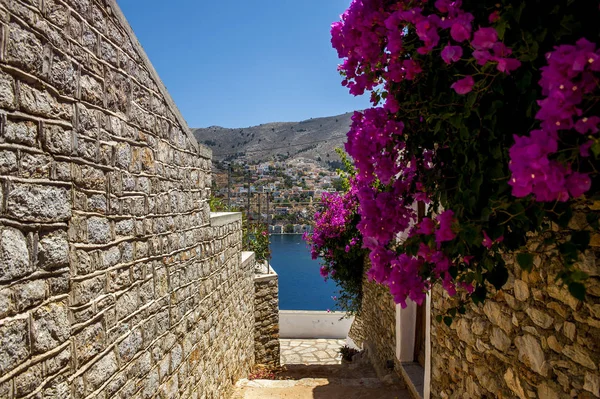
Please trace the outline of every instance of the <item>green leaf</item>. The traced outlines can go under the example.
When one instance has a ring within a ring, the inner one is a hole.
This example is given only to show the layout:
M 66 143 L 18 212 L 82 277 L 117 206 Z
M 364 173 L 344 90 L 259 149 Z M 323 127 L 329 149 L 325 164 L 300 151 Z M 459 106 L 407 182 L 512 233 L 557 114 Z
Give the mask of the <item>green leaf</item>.
M 481 285 L 479 285 L 474 291 L 472 295 L 471 296 L 472 301 L 476 304 L 482 303 L 485 301 L 487 294 L 487 290 L 485 286 Z
M 442 322 L 443 318 L 443 316 L 441 315 L 436 315 L 436 317 L 435 318 L 438 323 Z
M 563 228 L 567 228 L 570 221 L 572 217 L 572 209 L 569 207 L 564 210 L 564 211 L 560 216 L 558 220 L 558 222 L 559 226 Z
M 584 250 L 589 246 L 590 238 L 590 232 L 588 231 L 576 231 L 572 233 L 570 242 L 571 241 L 579 250 Z
M 593 228 L 597 230 L 600 229 L 600 225 L 599 221 L 600 217 L 598 214 L 594 213 L 588 213 L 586 216 L 586 220 L 589 225 Z
M 465 108 L 469 109 L 472 108 L 478 96 L 477 92 L 472 91 L 467 97 L 467 100 L 465 104 Z
M 591 148 L 592 153 L 594 154 L 595 158 L 598 158 L 600 155 L 600 140 L 599 142 L 598 140 L 594 142 Z
M 570 276 L 571 281 L 577 282 L 586 280 L 589 276 L 588 274 L 582 271 L 578 270 L 574 271 L 573 271 Z
M 517 256 L 517 261 L 520 267 L 524 270 L 529 272 L 532 270 L 533 266 L 533 255 L 529 253 L 519 253 Z
M 569 292 L 570 292 L 572 296 L 581 301 L 585 300 L 586 291 L 585 286 L 581 283 L 577 282 L 573 282 L 568 285 Z
M 453 321 L 453 319 L 451 317 L 447 316 L 443 318 L 444 323 L 449 327 L 450 327 Z
M 509 277 L 508 272 L 506 268 L 503 264 L 498 264 L 495 268 L 486 274 L 487 280 L 498 290 L 502 288 L 507 282 Z
M 560 253 L 563 257 L 567 265 L 571 265 L 577 261 L 579 252 L 576 245 L 569 241 L 565 243 L 560 244 L 558 248 Z

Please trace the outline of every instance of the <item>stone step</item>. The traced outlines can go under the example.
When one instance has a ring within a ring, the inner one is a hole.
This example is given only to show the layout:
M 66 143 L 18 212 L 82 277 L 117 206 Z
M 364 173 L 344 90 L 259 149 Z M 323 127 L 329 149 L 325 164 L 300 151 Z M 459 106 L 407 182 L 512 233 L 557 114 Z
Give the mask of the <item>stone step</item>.
M 369 387 L 373 388 L 385 386 L 378 378 L 362 378 L 358 379 L 338 378 L 309 378 L 311 377 L 294 380 L 268 380 L 258 379 L 252 380 L 244 379 L 240 380 L 236 383 L 236 387 L 270 388 L 287 388 L 297 386 L 315 387 L 325 385 L 338 385 L 352 387 Z
M 411 399 L 409 392 L 398 385 L 388 385 L 375 378 L 302 378 L 293 380 L 239 380 L 231 399 L 359 399 Z

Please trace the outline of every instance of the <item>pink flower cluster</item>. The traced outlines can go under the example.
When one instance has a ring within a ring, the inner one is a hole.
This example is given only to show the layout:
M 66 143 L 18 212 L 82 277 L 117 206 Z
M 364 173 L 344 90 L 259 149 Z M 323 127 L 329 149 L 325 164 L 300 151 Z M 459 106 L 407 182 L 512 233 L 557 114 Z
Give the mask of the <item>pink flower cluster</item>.
M 363 238 L 363 246 L 370 250 L 371 267 L 367 274 L 371 279 L 388 286 L 396 302 L 405 306 L 407 297 L 416 302 L 421 303 L 430 287 L 430 279 L 419 272 L 425 264 L 431 265 L 434 277 L 441 279 L 448 292 L 452 294 L 456 293 L 456 286 L 448 271 L 452 263 L 441 249 L 443 243 L 451 241 L 456 237 L 454 213 L 450 210 L 443 212 L 434 220 L 425 217 L 417 226 L 410 229 L 416 222 L 416 214 L 412 206 L 416 200 L 428 200 L 426 195 L 417 179 L 417 165 L 427 170 L 432 167 L 432 151 L 425 150 L 421 159 L 409 158 L 405 156 L 401 138 L 404 127 L 402 123 L 394 120 L 393 115 L 383 108 L 373 108 L 354 114 L 346 146 L 347 152 L 353 157 L 358 173 L 352 184 L 358 203 L 358 210 L 360 221 L 357 226 Z M 414 256 L 399 254 L 393 249 L 397 242 L 398 234 L 410 230 L 409 237 L 420 234 L 434 237 L 436 248 L 422 246 L 418 254 Z
M 541 129 L 531 131 L 529 136 L 514 136 L 515 143 L 510 150 L 510 162 L 509 167 L 512 175 L 509 183 L 516 198 L 533 194 L 538 201 L 566 201 L 570 198 L 578 198 L 591 188 L 591 178 L 586 174 L 573 170 L 571 164 L 560 162 L 556 159 L 556 153 L 564 148 L 559 146 L 561 134 L 574 134 L 573 130 L 582 136 L 582 144 L 572 152 L 581 157 L 589 157 L 590 139 L 599 132 L 600 117 L 585 114 L 586 98 L 596 91 L 600 81 L 598 75 L 600 71 L 600 52 L 594 44 L 582 38 L 573 45 L 562 45 L 546 55 L 548 65 L 542 68 L 542 75 L 539 83 L 545 98 L 537 102 L 540 108 L 535 118 L 541 121 Z
M 409 31 L 414 31 L 422 42 L 422 46 L 416 49 L 416 54 L 425 55 L 429 54 L 440 45 L 440 34 L 447 32 L 455 44 L 448 43 L 441 52 L 442 59 L 448 64 L 459 61 L 463 55 L 465 45 L 473 48 L 473 55 L 479 65 L 484 65 L 489 62 L 496 62 L 498 70 L 507 74 L 519 67 L 521 62 L 511 57 L 511 50 L 498 40 L 498 35 L 494 27 L 481 27 L 473 33 L 473 14 L 461 10 L 462 0 L 436 0 L 434 12 L 426 15 L 422 7 L 416 6 L 420 3 L 406 0 L 393 2 L 381 0 L 354 0 L 338 22 L 334 23 L 331 30 L 333 46 L 344 61 L 338 68 L 345 78 L 342 84 L 348 87 L 352 95 L 361 95 L 367 90 L 372 90 L 381 83 L 389 93 L 390 84 L 414 79 L 423 71 L 416 57 L 406 57 L 407 52 L 411 50 L 405 47 L 405 37 Z M 468 75 L 451 86 L 460 94 L 465 94 L 472 90 L 474 78 Z M 386 97 L 385 108 L 393 113 L 398 112 L 398 105 L 394 96 L 390 95 Z M 498 13 L 493 13 L 489 19 L 491 24 L 499 19 Z
M 323 211 L 315 213 L 315 227 L 314 232 L 310 236 L 305 232 L 304 237 L 305 241 L 310 241 L 312 259 L 316 259 L 323 255 L 323 249 L 327 247 L 330 240 L 340 237 L 350 220 L 355 204 L 351 203 L 349 195 L 342 196 L 337 193 L 323 193 L 321 200 L 323 207 Z
M 334 265 L 338 261 L 336 252 L 341 252 L 348 253 L 356 246 L 360 247 L 362 243 L 359 237 L 354 236 L 348 239 L 348 236 L 353 234 L 350 230 L 352 227 L 351 222 L 357 211 L 357 206 L 356 189 L 352 187 L 349 191 L 342 195 L 335 193 L 323 193 L 321 200 L 323 211 L 315 213 L 315 226 L 312 234 L 304 233 L 303 238 L 310 246 L 312 259 L 322 258 L 324 262 L 320 269 L 320 275 L 326 279 L 331 276 L 333 277 L 335 273 Z

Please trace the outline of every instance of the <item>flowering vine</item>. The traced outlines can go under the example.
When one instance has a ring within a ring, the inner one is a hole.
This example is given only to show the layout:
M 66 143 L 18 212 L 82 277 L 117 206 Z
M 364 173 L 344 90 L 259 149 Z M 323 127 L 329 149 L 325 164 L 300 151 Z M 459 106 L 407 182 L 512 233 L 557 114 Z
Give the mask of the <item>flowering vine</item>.
M 362 300 L 362 293 L 363 265 L 366 251 L 362 248 L 362 240 L 356 226 L 359 222 L 357 197 L 356 188 L 351 183 L 354 179 L 354 169 L 343 153 L 338 151 L 345 166 L 346 172 L 338 171 L 346 183 L 348 190 L 344 193 L 323 193 L 320 203 L 322 210 L 316 213 L 314 230 L 312 234 L 305 233 L 303 239 L 310 245 L 312 259 L 321 258 L 323 262 L 320 270 L 322 277 L 334 280 L 340 289 L 339 295 L 334 298 L 340 308 L 348 313 L 358 313 Z
M 598 216 L 590 212 L 588 230 L 576 232 L 564 240 L 546 227 L 551 222 L 567 228 L 576 202 L 597 195 L 597 163 L 600 147 L 597 135 L 600 111 L 598 97 L 600 53 L 590 40 L 599 37 L 597 4 L 579 4 L 566 0 L 550 0 L 544 3 L 524 2 L 514 6 L 510 1 L 412 0 L 355 0 L 331 29 L 332 43 L 343 63 L 338 68 L 351 95 L 371 94 L 372 108 L 354 114 L 345 148 L 355 161 L 357 172 L 351 188 L 358 202 L 359 229 L 371 261 L 370 278 L 388 286 L 396 302 L 405 305 L 407 297 L 420 304 L 433 284 L 439 281 L 451 296 L 462 290 L 476 302 L 485 300 L 490 284 L 499 290 L 509 278 L 502 252 L 517 252 L 520 266 L 531 269 L 533 256 L 525 247 L 526 233 L 534 231 L 549 233 L 548 243 L 564 242 L 557 247 L 565 269 L 559 276 L 579 300 L 586 294 L 582 282 L 587 276 L 575 268 L 579 253 L 589 246 L 589 229 L 598 229 Z M 427 212 L 417 212 L 416 203 L 426 204 Z M 536 118 L 541 127 L 532 130 Z

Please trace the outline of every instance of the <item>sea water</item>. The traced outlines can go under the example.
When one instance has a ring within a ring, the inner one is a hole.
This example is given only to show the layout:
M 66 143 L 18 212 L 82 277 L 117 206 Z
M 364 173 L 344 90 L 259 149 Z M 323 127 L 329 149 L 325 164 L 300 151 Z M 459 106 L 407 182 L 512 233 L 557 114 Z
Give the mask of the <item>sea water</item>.
M 284 310 L 335 310 L 335 301 L 331 298 L 338 294 L 338 288 L 332 280 L 325 282 L 319 272 L 320 266 L 319 260 L 312 260 L 309 249 L 300 234 L 270 235 L 272 258 L 270 262 L 279 276 L 279 309 Z

